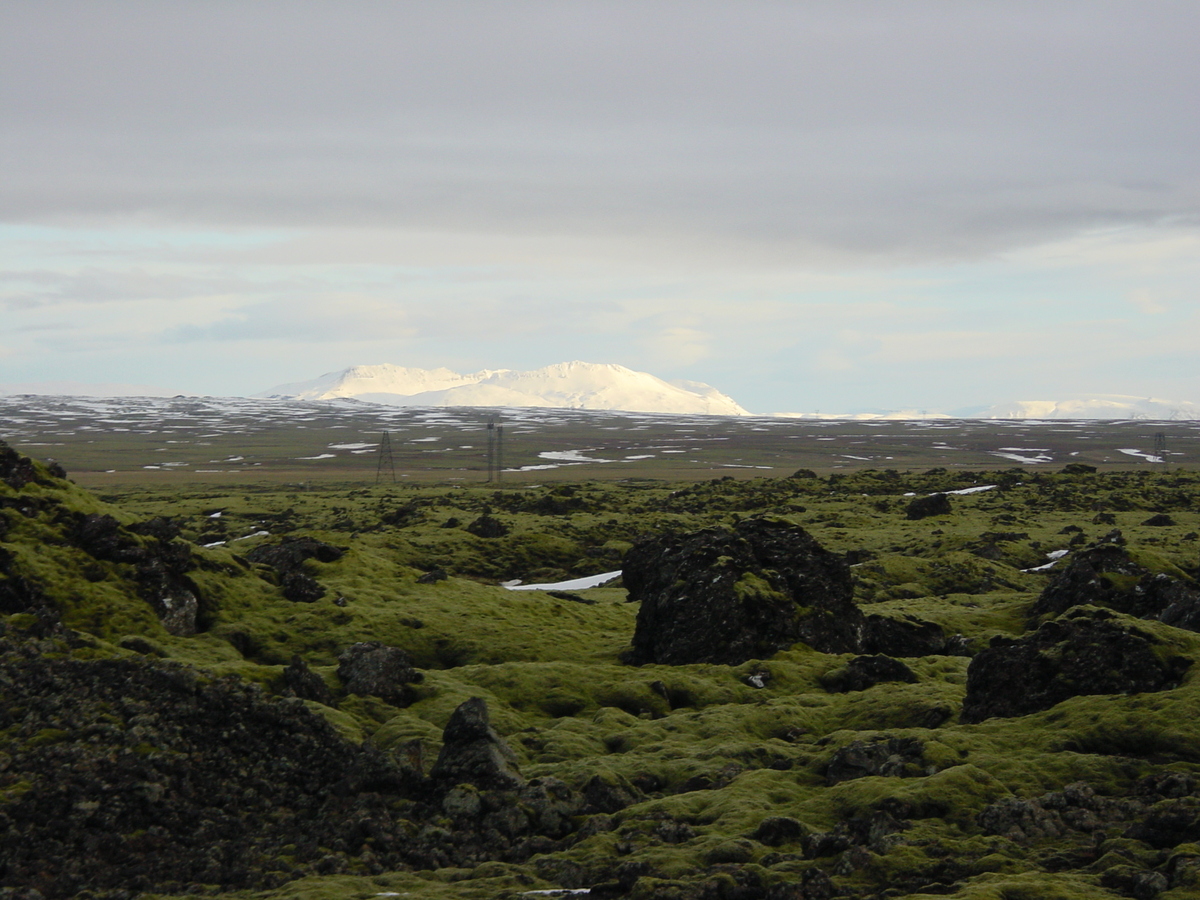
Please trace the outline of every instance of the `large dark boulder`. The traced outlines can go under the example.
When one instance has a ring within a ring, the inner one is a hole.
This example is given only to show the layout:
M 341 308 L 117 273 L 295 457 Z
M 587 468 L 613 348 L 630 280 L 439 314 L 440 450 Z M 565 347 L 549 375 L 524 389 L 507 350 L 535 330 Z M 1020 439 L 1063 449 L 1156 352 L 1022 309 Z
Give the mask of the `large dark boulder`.
M 1034 633 L 1018 640 L 994 641 L 992 646 L 975 656 L 968 668 L 967 689 L 961 719 L 964 723 L 980 722 L 987 718 L 1019 716 L 1049 708 L 1070 697 L 1082 695 L 1138 693 L 1168 689 L 1177 686 L 1190 661 L 1181 657 L 1160 655 L 1161 642 L 1104 609 L 1079 610 L 1043 625 Z
M 407 653 L 401 649 L 385 645 L 377 641 L 354 643 L 339 655 L 337 674 L 347 692 L 353 694 L 377 696 L 391 703 L 405 706 L 412 702 L 413 693 L 409 685 L 423 681 L 423 675 L 415 670 Z
M 757 518 L 741 521 L 731 528 L 717 527 L 682 535 L 666 535 L 637 544 L 626 555 L 622 574 L 631 601 L 641 602 L 631 649 L 624 658 L 631 663 L 689 664 L 694 663 L 737 664 L 753 658 L 764 658 L 801 640 L 822 652 L 857 652 L 862 640 L 863 616 L 853 601 L 849 568 L 844 558 L 821 547 L 803 528 L 784 520 Z
M 952 512 L 951 504 L 947 495 L 941 492 L 913 499 L 906 508 L 906 519 L 917 520 L 933 516 L 946 515 Z
M 1179 627 L 1195 631 L 1200 624 L 1200 593 L 1192 584 L 1166 573 L 1154 572 L 1134 559 L 1126 547 L 1121 532 L 1114 530 L 1097 542 L 1071 556 L 1066 566 L 1051 579 L 1029 613 L 1033 617 L 1059 614 L 1076 606 L 1089 605 L 1102 606 L 1141 618 L 1159 619 Z
M 444 730 L 442 748 L 429 776 L 433 781 L 447 787 L 465 783 L 488 789 L 513 790 L 521 787 L 525 782 L 518 771 L 516 755 L 491 726 L 488 709 L 485 700 L 476 697 L 463 702 L 453 713 Z

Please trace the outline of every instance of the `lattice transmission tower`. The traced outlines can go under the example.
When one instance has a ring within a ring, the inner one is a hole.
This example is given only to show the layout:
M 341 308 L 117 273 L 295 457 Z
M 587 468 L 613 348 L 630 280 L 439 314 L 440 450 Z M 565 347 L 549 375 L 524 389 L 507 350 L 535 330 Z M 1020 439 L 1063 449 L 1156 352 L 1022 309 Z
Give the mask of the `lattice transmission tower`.
M 1155 433 L 1153 455 L 1164 465 L 1168 464 L 1167 453 L 1167 448 L 1166 435 L 1162 432 Z
M 490 418 L 487 423 L 487 483 L 500 482 L 502 478 L 503 464 L 503 425 Z
M 384 431 L 381 435 L 379 447 L 376 480 L 376 485 L 383 479 L 385 471 L 390 474 L 391 481 L 395 484 L 396 478 L 389 432 Z

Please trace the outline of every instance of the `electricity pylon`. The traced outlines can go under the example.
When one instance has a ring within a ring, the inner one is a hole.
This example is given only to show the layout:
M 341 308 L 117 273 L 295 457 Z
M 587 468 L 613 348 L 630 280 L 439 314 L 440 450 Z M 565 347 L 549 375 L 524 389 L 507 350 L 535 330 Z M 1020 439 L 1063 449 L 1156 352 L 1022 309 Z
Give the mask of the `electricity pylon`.
M 379 448 L 376 480 L 376 484 L 380 483 L 383 477 L 385 470 L 390 473 L 391 481 L 395 484 L 396 478 L 389 432 L 382 432 Z

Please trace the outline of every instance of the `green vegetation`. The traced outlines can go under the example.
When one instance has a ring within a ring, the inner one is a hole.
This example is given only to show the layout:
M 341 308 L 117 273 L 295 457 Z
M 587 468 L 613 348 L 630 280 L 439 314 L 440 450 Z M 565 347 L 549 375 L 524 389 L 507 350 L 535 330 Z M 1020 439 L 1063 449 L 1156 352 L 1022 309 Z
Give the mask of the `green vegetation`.
M 306 701 L 347 737 L 393 753 L 419 739 L 428 766 L 452 711 L 469 697 L 483 697 L 526 778 L 552 776 L 581 791 L 593 778 L 633 802 L 578 823 L 575 841 L 522 862 L 379 874 L 310 874 L 255 897 L 285 900 L 518 897 L 529 891 L 592 885 L 599 872 L 624 872 L 630 898 L 739 897 L 738 885 L 800 885 L 818 873 L 848 895 L 1006 900 L 1129 897 L 1153 873 L 1164 873 L 1157 897 L 1180 900 L 1200 892 L 1200 844 L 1160 847 L 1126 834 L 1129 823 L 1100 805 L 1045 834 L 988 831 L 979 814 L 1000 801 L 1029 802 L 1082 782 L 1108 803 L 1145 793 L 1146 778 L 1200 775 L 1200 666 L 1173 689 L 1150 694 L 1077 696 L 1032 715 L 960 725 L 968 656 L 907 658 L 919 680 L 842 694 L 823 690 L 821 680 L 851 659 L 798 646 L 742 665 L 627 666 L 620 662 L 637 617 L 619 582 L 566 597 L 505 590 L 500 581 L 548 582 L 620 569 L 622 553 L 641 538 L 763 515 L 785 517 L 852 561 L 857 601 L 866 613 L 934 622 L 977 653 L 993 639 L 1026 634 L 1029 609 L 1054 569 L 1028 572 L 1119 527 L 1139 564 L 1191 584 L 1200 572 L 1200 476 L 1192 472 L 864 471 L 820 477 L 724 478 L 684 484 L 621 480 L 491 487 L 458 484 L 276 487 L 267 484 L 111 487 L 99 499 L 63 479 L 0 489 L 1 588 L 22 577 L 45 593 L 69 628 L 90 635 L 78 658 L 148 656 L 282 690 L 282 668 L 299 655 L 330 687 L 337 707 Z M 133 564 L 95 559 L 71 540 L 72 521 L 90 513 L 109 514 L 125 525 L 167 516 L 181 529 L 202 614 L 197 634 L 171 634 L 142 598 Z M 339 652 L 364 639 L 403 648 L 425 676 L 406 707 L 344 693 L 335 670 Z M 278 573 L 245 557 L 255 547 L 302 535 L 345 550 L 336 562 L 305 561 L 302 568 L 326 590 L 313 604 L 284 600 Z M 828 783 L 829 762 L 852 744 L 894 739 L 918 741 L 920 757 L 896 773 Z M 989 485 L 995 489 L 951 496 L 952 514 L 916 520 L 904 516 L 910 495 Z M 1200 635 L 1154 622 L 1136 623 L 1172 652 L 1200 662 Z M 488 513 L 509 528 L 499 537 L 477 537 L 466 526 Z M 29 790 L 27 783 L 5 784 L 0 765 L 0 810 Z M 17 611 L 3 621 L 10 634 L 29 632 L 34 616 Z M 74 738 L 68 730 L 47 730 L 28 740 L 47 746 Z M 770 589 L 752 574 L 735 588 L 750 596 Z M 1143 526 L 1149 515 L 1166 512 L 1175 525 Z M 794 832 L 771 828 L 781 816 L 799 823 Z

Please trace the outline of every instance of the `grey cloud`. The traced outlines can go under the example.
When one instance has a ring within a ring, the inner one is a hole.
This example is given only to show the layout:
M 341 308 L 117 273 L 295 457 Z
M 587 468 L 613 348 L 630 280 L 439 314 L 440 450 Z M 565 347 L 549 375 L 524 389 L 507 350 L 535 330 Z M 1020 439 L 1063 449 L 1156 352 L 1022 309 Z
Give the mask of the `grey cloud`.
M 10 3 L 0 15 L 0 157 L 7 171 L 0 212 L 8 220 L 117 215 L 212 224 L 383 226 L 534 234 L 625 235 L 634 244 L 794 258 L 834 254 L 915 259 L 968 256 L 1107 224 L 1197 219 L 1200 203 L 1196 156 L 1200 126 L 1194 94 L 1200 71 L 1192 40 L 1200 30 L 1200 6 L 1175 2 L 806 3 L 726 2 L 220 3 Z

